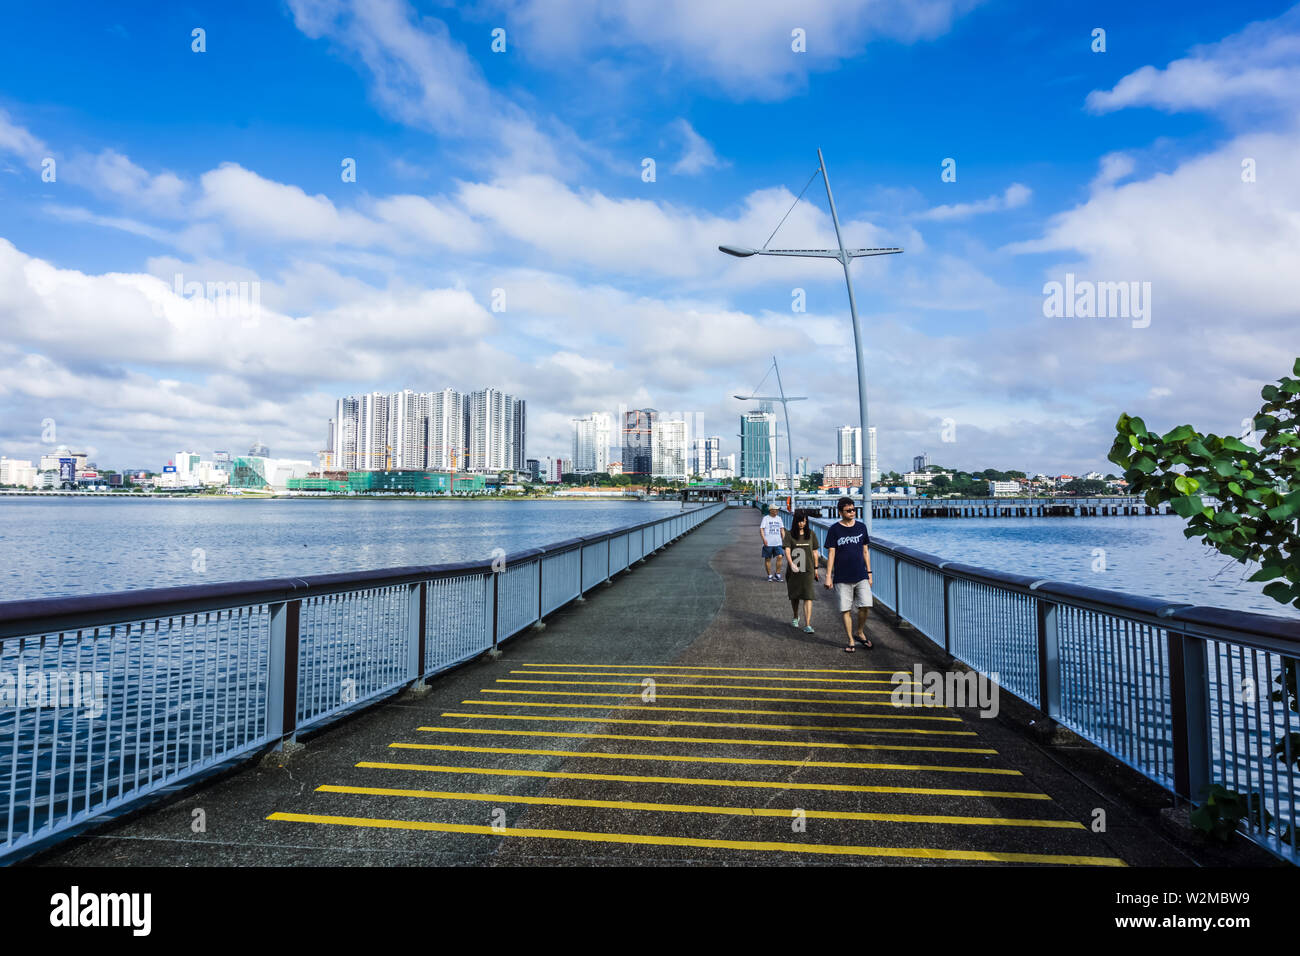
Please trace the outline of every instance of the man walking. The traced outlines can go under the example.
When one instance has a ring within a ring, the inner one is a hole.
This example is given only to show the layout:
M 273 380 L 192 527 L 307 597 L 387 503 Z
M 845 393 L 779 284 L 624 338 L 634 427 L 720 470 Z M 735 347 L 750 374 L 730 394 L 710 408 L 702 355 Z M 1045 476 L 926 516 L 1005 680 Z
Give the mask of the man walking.
M 843 649 L 849 653 L 856 649 L 855 638 L 868 650 L 874 646 L 865 633 L 866 620 L 873 602 L 870 587 L 871 573 L 869 551 L 869 538 L 865 524 L 855 519 L 856 508 L 851 498 L 841 497 L 837 503 L 841 520 L 827 530 L 824 544 L 828 553 L 825 587 L 835 588 L 849 644 Z M 857 625 L 855 633 L 853 618 L 853 609 L 857 610 Z
M 778 515 L 778 505 L 772 502 L 769 506 L 768 515 L 760 522 L 760 536 L 763 543 L 762 554 L 768 582 L 782 580 L 784 527 Z M 776 571 L 773 575 L 771 562 L 774 557 L 776 564 Z

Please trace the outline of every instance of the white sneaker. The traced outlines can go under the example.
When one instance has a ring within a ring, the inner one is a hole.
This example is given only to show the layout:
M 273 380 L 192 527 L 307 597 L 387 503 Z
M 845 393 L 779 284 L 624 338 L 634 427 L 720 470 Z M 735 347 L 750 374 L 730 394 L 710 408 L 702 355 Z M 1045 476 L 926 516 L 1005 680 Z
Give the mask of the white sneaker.
M 775 581 L 777 582 L 781 582 L 782 578 L 780 574 L 776 574 L 775 577 Z
M 767 577 L 767 582 L 771 582 L 775 579 L 774 578 L 770 573 Z
M 792 619 L 791 624 L 792 627 L 798 627 L 799 625 L 797 616 L 796 618 Z

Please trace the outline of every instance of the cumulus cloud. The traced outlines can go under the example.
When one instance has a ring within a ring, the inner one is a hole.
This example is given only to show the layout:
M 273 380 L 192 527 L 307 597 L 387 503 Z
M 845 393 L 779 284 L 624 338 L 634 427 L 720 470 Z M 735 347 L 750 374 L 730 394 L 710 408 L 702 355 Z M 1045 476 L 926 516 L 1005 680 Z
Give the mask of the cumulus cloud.
M 1220 41 L 1193 48 L 1187 57 L 1173 61 L 1161 69 L 1148 64 L 1122 78 L 1112 89 L 1091 91 L 1085 103 L 1090 112 L 1102 114 L 1133 106 L 1146 106 L 1170 112 L 1195 110 L 1228 111 L 1293 110 L 1300 102 L 1300 5 L 1271 20 L 1252 23 L 1243 30 Z
M 617 49 L 626 55 L 639 53 L 664 67 L 694 77 L 707 77 L 727 95 L 741 99 L 782 97 L 801 87 L 809 70 L 829 69 L 846 58 L 861 54 L 867 44 L 878 39 L 910 43 L 939 37 L 961 16 L 978 5 L 981 0 L 807 0 L 796 7 L 783 0 L 668 0 L 650 5 L 639 0 L 567 0 L 560 10 L 548 0 L 486 0 L 479 8 L 503 17 L 522 38 L 519 49 L 540 62 L 570 66 L 577 59 L 594 60 L 593 53 Z M 794 53 L 792 30 L 804 32 L 805 52 Z

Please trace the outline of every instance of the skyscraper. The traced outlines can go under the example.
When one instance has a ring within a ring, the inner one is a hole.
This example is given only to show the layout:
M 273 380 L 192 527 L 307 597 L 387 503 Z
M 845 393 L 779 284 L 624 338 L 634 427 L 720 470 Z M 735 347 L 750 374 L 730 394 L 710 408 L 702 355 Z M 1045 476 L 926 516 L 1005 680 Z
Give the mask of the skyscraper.
M 838 452 L 838 464 L 862 465 L 862 455 L 861 428 L 857 426 L 844 425 L 837 430 Z
M 626 411 L 623 416 L 622 431 L 623 456 L 622 460 L 623 472 L 636 478 L 650 476 L 653 472 L 653 423 L 660 417 L 656 409 L 635 409 Z
M 465 398 L 454 389 L 446 388 L 440 391 L 427 393 L 428 414 L 425 423 L 425 467 L 432 470 L 456 471 L 465 469 Z
M 913 458 L 913 472 L 919 472 L 930 466 L 930 459 L 928 452 L 924 452 L 920 455 Z
M 686 480 L 687 422 L 681 419 L 656 419 L 652 424 L 652 464 L 651 469 L 653 476 L 677 480 Z
M 697 438 L 692 445 L 692 458 L 690 466 L 691 473 L 706 476 L 713 470 L 719 467 L 721 437 L 715 436 L 704 438 Z
M 775 476 L 776 446 L 776 415 L 769 411 L 751 410 L 741 416 L 740 478 L 747 480 L 773 480 Z
M 333 465 L 336 469 L 348 471 L 358 469 L 358 452 L 357 441 L 358 437 L 359 401 L 354 395 L 337 399 L 335 415 L 331 432 L 331 444 Z
M 357 469 L 365 471 L 387 470 L 389 465 L 388 419 L 389 395 L 377 391 L 359 397 L 357 425 Z
M 606 472 L 609 466 L 609 449 L 612 427 L 610 416 L 604 413 L 594 412 L 583 418 L 572 419 L 573 429 L 573 472 L 583 474 Z

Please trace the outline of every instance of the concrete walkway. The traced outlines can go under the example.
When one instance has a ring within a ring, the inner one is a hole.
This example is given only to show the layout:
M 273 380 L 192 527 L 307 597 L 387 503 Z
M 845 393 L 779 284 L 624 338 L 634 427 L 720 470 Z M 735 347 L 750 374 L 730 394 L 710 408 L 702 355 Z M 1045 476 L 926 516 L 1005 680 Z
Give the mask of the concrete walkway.
M 497 661 L 485 658 L 434 680 L 427 695 L 402 697 L 309 738 L 303 751 L 286 760 L 271 759 L 111 829 L 77 839 L 38 862 L 48 865 L 173 865 L 686 864 L 951 864 L 1187 865 L 1193 861 L 1131 810 L 1003 719 L 981 719 L 976 711 L 892 706 L 893 672 L 941 668 L 934 647 L 874 614 L 868 629 L 876 650 L 842 653 L 845 641 L 829 595 L 820 591 L 812 635 L 792 628 L 784 584 L 766 582 L 760 566 L 756 512 L 734 508 L 549 619 L 546 627 L 509 640 Z M 1092 832 L 1097 809 L 1105 811 L 1106 832 Z

